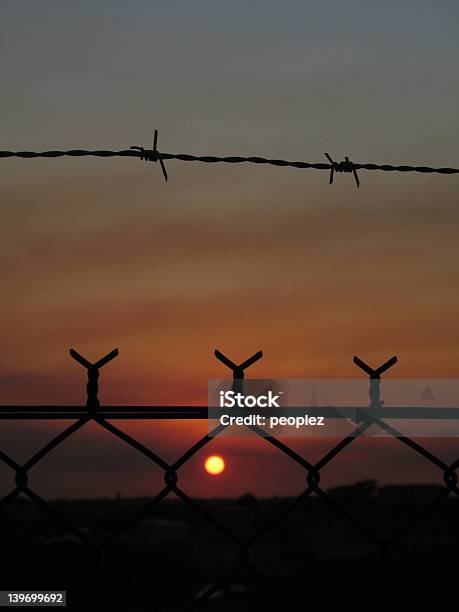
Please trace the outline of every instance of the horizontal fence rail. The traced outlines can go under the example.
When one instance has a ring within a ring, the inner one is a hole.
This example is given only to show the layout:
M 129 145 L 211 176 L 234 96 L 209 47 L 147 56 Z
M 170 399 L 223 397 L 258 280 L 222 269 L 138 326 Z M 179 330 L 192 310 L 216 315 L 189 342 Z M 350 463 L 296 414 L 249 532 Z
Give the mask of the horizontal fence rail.
M 0 151 L 0 158 L 24 158 L 22 159 L 69 157 L 81 157 L 86 156 L 107 158 L 112 157 L 125 157 L 138 158 L 144 161 L 159 162 L 165 181 L 168 181 L 168 174 L 163 160 L 170 160 L 191 161 L 205 163 L 229 163 L 233 164 L 242 163 L 267 164 L 282 167 L 290 167 L 303 169 L 329 170 L 329 185 L 333 184 L 335 173 L 352 173 L 356 184 L 360 187 L 360 180 L 356 171 L 361 170 L 392 172 L 434 173 L 446 175 L 459 173 L 459 169 L 451 167 L 437 167 L 414 165 L 402 165 L 363 163 L 352 162 L 346 155 L 345 160 L 338 162 L 334 161 L 328 153 L 323 153 L 329 162 L 317 162 L 291 161 L 254 156 L 220 156 L 180 154 L 160 152 L 157 147 L 158 131 L 155 131 L 151 150 L 140 146 L 132 146 L 128 149 L 118 150 L 88 150 L 84 149 L 35 151 Z
M 112 406 L 106 405 L 98 408 L 97 415 L 103 418 L 113 420 L 137 420 L 141 419 L 156 420 L 205 420 L 209 418 L 209 406 L 183 405 L 118 405 Z M 87 406 L 71 405 L 67 406 L 51 405 L 47 406 L 35 405 L 1 405 L 0 410 L 0 420 L 44 420 L 48 419 L 59 420 L 81 418 L 89 414 Z M 449 407 L 422 408 L 406 406 L 388 406 L 377 414 L 385 420 L 459 420 L 459 408 Z M 310 406 L 304 406 L 288 407 L 288 415 L 302 415 L 306 410 L 310 416 L 320 415 L 328 419 L 346 420 L 354 418 L 358 409 L 354 407 Z M 361 419 L 368 418 L 375 421 L 372 415 L 362 408 L 361 413 Z
M 369 376 L 369 417 L 360 423 L 355 423 L 354 431 L 335 444 L 315 463 L 310 462 L 276 437 L 263 435 L 256 426 L 248 426 L 252 431 L 292 460 L 305 473 L 305 488 L 296 498 L 246 539 L 238 536 L 196 500 L 188 496 L 179 483 L 180 469 L 226 427 L 220 425 L 211 433 L 205 435 L 172 463 L 165 460 L 149 448 L 111 422 L 116 419 L 207 419 L 207 406 L 100 406 L 98 396 L 99 370 L 119 354 L 116 349 L 93 364 L 73 349 L 69 353 L 87 372 L 87 406 L 0 406 L 0 419 L 69 419 L 75 421 L 21 465 L 0 449 L 0 460 L 14 472 L 15 486 L 0 502 L 0 511 L 8 506 L 22 493 L 49 513 L 58 522 L 65 527 L 87 548 L 95 565 L 130 592 L 148 610 L 162 609 L 144 593 L 136 589 L 105 560 L 104 553 L 106 547 L 137 523 L 171 493 L 200 515 L 234 546 L 239 558 L 237 563 L 189 604 L 189 609 L 197 608 L 207 602 L 218 589 L 229 583 L 241 568 L 248 568 L 257 579 L 280 594 L 292 609 L 304 610 L 308 602 L 301 601 L 258 569 L 251 558 L 252 548 L 298 507 L 299 503 L 313 494 L 340 513 L 343 519 L 358 529 L 376 547 L 375 565 L 369 564 L 367 569 L 342 591 L 324 599 L 323 609 L 341 609 L 343 600 L 351 593 L 358 594 L 359 586 L 374 573 L 378 563 L 385 564 L 418 590 L 432 605 L 432 609 L 443 609 L 443 604 L 424 583 L 419 581 L 404 570 L 390 556 L 392 546 L 407 532 L 414 529 L 420 520 L 435 508 L 451 494 L 459 495 L 457 471 L 459 459 L 447 464 L 413 439 L 401 435 L 386 422 L 386 418 L 399 418 L 401 408 L 392 408 L 393 414 L 386 415 L 381 406 L 379 391 L 381 375 L 397 362 L 395 356 L 375 370 L 355 356 L 354 363 Z M 75 523 L 31 488 L 28 472 L 55 448 L 61 445 L 88 422 L 93 422 L 137 451 L 162 470 L 164 475 L 164 487 L 152 497 L 148 503 L 131 518 L 98 541 L 94 541 Z M 437 468 L 443 477 L 444 486 L 439 494 L 388 537 L 382 538 L 320 486 L 321 472 L 372 425 L 377 425 Z M 245 370 L 262 357 L 261 350 L 238 366 L 217 350 L 214 355 L 231 371 L 235 389 L 241 388 Z M 316 405 L 307 409 L 319 410 Z M 454 411 L 454 418 L 458 418 L 458 411 Z M 74 584 L 85 576 L 78 576 Z

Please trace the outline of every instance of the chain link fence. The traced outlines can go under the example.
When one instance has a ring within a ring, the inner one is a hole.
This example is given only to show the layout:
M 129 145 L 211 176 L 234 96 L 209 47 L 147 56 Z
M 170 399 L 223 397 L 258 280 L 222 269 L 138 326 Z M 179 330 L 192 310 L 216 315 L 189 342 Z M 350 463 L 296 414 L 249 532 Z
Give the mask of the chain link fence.
M 153 593 L 138 589 L 106 560 L 105 553 L 108 546 L 137 524 L 164 500 L 168 495 L 173 494 L 219 533 L 237 552 L 238 560 L 232 567 L 188 602 L 187 609 L 206 608 L 217 592 L 229 584 L 240 571 L 247 571 L 266 587 L 268 593 L 276 593 L 286 609 L 339 609 L 348 600 L 359 596 L 362 584 L 383 566 L 388 568 L 416 591 L 429 609 L 449 608 L 448 600 L 443 603 L 423 580 L 419 580 L 390 557 L 391 549 L 406 533 L 415 531 L 417 524 L 450 496 L 459 494 L 456 471 L 459 465 L 459 459 L 448 465 L 416 441 L 400 434 L 379 415 L 356 423 L 354 431 L 334 445 L 316 463 L 311 463 L 275 436 L 260 435 L 256 427 L 252 428 L 266 443 L 276 448 L 304 471 L 305 489 L 247 538 L 236 533 L 200 502 L 187 495 L 180 485 L 180 469 L 225 428 L 221 426 L 213 432 L 202 437 L 175 461 L 170 463 L 113 423 L 117 420 L 132 419 L 165 420 L 171 419 L 194 420 L 208 419 L 207 406 L 100 406 L 98 395 L 99 370 L 118 355 L 118 350 L 114 350 L 95 363 L 90 362 L 72 349 L 69 354 L 87 370 L 87 406 L 0 406 L 1 420 L 57 419 L 72 420 L 72 424 L 57 435 L 24 463 L 20 464 L 0 449 L 0 460 L 14 472 L 15 486 L 0 502 L 0 510 L 5 510 L 20 496 L 26 496 L 66 529 L 84 546 L 92 561 L 87 570 L 96 567 L 127 591 L 133 602 L 132 609 L 165 610 L 177 609 L 156 602 Z M 100 541 L 94 541 L 80 526 L 33 489 L 29 482 L 29 471 L 54 449 L 61 445 L 91 420 L 96 424 L 134 449 L 163 472 L 164 487 L 131 517 L 104 536 Z M 403 445 L 435 466 L 443 476 L 444 486 L 433 498 L 387 537 L 382 537 L 321 486 L 321 472 L 372 425 L 377 425 Z M 304 501 L 312 496 L 317 496 L 323 504 L 334 510 L 351 527 L 359 532 L 373 544 L 374 554 L 360 573 L 347 581 L 344 589 L 319 595 L 320 604 L 313 604 L 306 588 L 303 598 L 264 573 L 252 558 L 252 550 L 284 520 L 301 506 Z M 379 386 L 381 375 L 396 363 L 396 356 L 375 370 L 356 357 L 353 362 L 369 376 L 369 408 L 380 407 Z M 231 370 L 234 383 L 239 389 L 247 368 L 261 357 L 261 351 L 238 366 L 216 350 L 216 357 Z M 72 589 L 78 589 L 78 581 L 86 580 L 83 574 L 66 585 L 71 600 Z M 364 604 L 379 609 L 376 601 Z M 381 584 L 381 589 L 389 588 L 387 584 Z

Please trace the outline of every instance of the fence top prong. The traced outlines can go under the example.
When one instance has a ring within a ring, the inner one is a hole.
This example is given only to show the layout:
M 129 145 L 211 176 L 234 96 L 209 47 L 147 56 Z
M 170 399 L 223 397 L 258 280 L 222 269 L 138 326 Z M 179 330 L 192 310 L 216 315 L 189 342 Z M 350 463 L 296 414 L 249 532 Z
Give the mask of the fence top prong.
M 82 356 L 75 350 L 72 347 L 69 351 L 71 357 L 79 363 L 84 367 L 88 369 L 94 365 L 91 363 Z
M 357 356 L 353 356 L 353 362 L 360 368 L 366 372 L 367 374 L 371 376 L 375 374 L 375 372 L 373 369 Z
M 112 360 L 119 355 L 119 350 L 116 348 L 96 362 L 93 367 L 99 368 L 103 366 Z
M 370 377 L 375 378 L 379 378 L 381 374 L 387 370 L 394 365 L 398 361 L 397 356 L 394 356 L 388 360 L 383 364 L 377 368 L 374 369 L 372 368 L 357 356 L 354 356 L 353 361 L 356 365 L 367 373 Z
M 397 361 L 397 356 L 394 356 L 391 358 L 382 365 L 377 368 L 376 371 L 377 374 L 381 374 L 387 370 L 394 365 Z
M 217 349 L 215 349 L 214 353 L 216 358 L 222 362 L 225 365 L 232 370 L 236 370 L 238 366 L 233 362 Z
M 220 361 L 234 372 L 241 373 L 247 368 L 254 363 L 260 359 L 263 355 L 261 350 L 259 351 L 243 362 L 241 364 L 237 365 L 217 349 L 215 349 L 214 353 L 217 359 L 221 360 Z
M 257 361 L 262 358 L 263 354 L 261 350 L 260 350 L 245 361 L 239 365 L 239 368 L 244 370 L 245 369 Z
M 119 353 L 118 349 L 115 349 L 94 363 L 89 362 L 89 361 L 72 348 L 68 351 L 73 359 L 74 359 L 84 367 L 89 370 L 90 369 L 95 369 L 97 370 L 116 357 Z

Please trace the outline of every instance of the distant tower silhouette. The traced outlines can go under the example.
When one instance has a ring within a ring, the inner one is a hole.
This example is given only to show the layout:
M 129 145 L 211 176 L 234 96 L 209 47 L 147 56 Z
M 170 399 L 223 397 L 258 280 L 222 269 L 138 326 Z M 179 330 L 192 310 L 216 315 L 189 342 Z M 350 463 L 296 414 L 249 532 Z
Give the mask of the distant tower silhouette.
M 315 385 L 313 385 L 312 390 L 310 404 L 311 407 L 317 407 L 318 405 L 318 403 L 316 389 Z
M 433 400 L 435 399 L 433 395 L 432 391 L 429 385 L 427 384 L 420 397 L 423 399 L 429 400 Z

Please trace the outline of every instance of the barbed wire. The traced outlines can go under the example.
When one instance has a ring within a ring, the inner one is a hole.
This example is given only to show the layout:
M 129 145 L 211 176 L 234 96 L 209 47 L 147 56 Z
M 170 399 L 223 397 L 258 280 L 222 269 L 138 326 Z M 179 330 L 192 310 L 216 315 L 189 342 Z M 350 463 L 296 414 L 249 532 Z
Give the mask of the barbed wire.
M 361 186 L 357 171 L 362 170 L 393 172 L 407 172 L 449 174 L 459 174 L 459 168 L 443 167 L 436 168 L 428 166 L 399 165 L 364 163 L 353 162 L 346 156 L 344 161 L 338 162 L 334 161 L 328 153 L 324 153 L 329 163 L 322 162 L 312 163 L 301 161 L 292 161 L 254 156 L 222 156 L 179 154 L 159 152 L 157 148 L 158 131 L 155 130 L 151 149 L 140 146 L 132 146 L 128 149 L 120 150 L 86 150 L 82 149 L 62 150 L 53 150 L 37 152 L 33 151 L 0 151 L 0 158 L 9 158 L 13 157 L 29 159 L 35 158 L 79 157 L 85 156 L 102 157 L 130 157 L 139 158 L 144 161 L 159 162 L 163 173 L 164 179 L 168 181 L 168 175 L 164 164 L 164 160 L 176 159 L 182 161 L 192 161 L 206 163 L 244 163 L 265 164 L 283 167 L 292 167 L 302 169 L 311 169 L 326 170 L 330 171 L 329 180 L 330 186 L 334 181 L 334 173 L 352 173 L 354 177 L 357 187 Z

